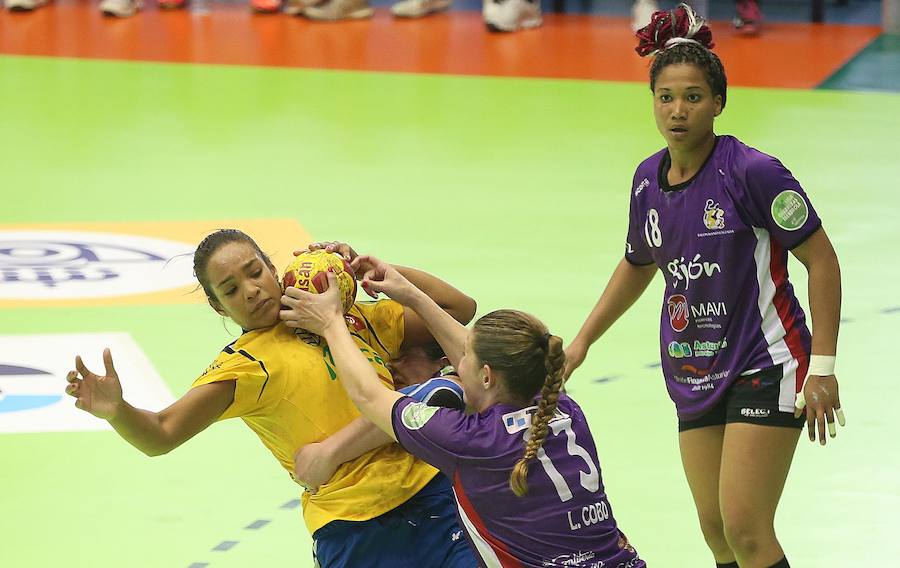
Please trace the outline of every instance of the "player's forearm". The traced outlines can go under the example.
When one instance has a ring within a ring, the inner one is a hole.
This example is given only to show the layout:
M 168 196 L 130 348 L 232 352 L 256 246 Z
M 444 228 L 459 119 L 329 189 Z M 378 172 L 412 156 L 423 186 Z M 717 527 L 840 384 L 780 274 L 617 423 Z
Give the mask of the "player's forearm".
M 587 348 L 603 335 L 615 321 L 625 313 L 644 292 L 655 274 L 656 270 L 656 265 L 640 266 L 633 265 L 623 258 L 615 270 L 601 296 L 580 330 L 573 342 L 581 343 Z
M 840 319 L 841 301 L 841 279 L 839 263 L 836 254 L 829 246 L 829 253 L 813 256 L 808 262 L 808 292 L 812 324 L 812 354 L 819 355 L 835 355 L 836 351 Z
M 159 456 L 172 450 L 175 446 L 163 427 L 159 413 L 152 412 L 134 407 L 123 401 L 115 417 L 109 420 L 110 425 L 123 439 L 142 452 L 149 456 Z
M 383 385 L 373 367 L 367 360 L 351 337 L 344 322 L 340 319 L 335 321 L 324 330 L 323 336 L 327 343 L 334 359 L 341 382 L 348 395 L 363 415 L 379 428 L 393 437 L 391 418 L 393 404 L 401 395 Z
M 408 307 L 414 310 L 425 322 L 432 335 L 442 348 L 451 365 L 456 367 L 461 359 L 467 334 L 467 328 L 445 311 L 425 293 L 419 293 L 414 296 Z
M 396 265 L 392 266 L 414 285 L 421 290 L 439 306 L 457 321 L 466 324 L 473 318 L 477 308 L 475 300 L 460 291 L 448 283 L 426 272 L 417 269 Z
M 323 441 L 330 462 L 336 466 L 355 459 L 372 450 L 386 444 L 392 442 L 392 438 L 364 417 L 360 417 Z

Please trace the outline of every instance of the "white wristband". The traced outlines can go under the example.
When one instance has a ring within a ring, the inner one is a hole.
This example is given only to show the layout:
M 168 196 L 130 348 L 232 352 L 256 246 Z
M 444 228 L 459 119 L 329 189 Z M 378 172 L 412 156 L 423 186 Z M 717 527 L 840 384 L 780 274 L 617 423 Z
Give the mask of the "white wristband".
M 807 376 L 827 376 L 834 375 L 836 356 L 818 355 L 811 355 Z

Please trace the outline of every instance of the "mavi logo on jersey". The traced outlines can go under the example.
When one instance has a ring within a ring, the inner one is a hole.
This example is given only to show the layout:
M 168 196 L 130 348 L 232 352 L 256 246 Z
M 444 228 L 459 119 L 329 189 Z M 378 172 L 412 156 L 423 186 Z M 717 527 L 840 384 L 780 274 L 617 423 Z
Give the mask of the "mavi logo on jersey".
M 677 332 L 683 331 L 687 328 L 689 321 L 688 303 L 684 295 L 676 294 L 669 297 L 667 301 L 667 309 L 670 320 L 670 324 L 673 330 Z

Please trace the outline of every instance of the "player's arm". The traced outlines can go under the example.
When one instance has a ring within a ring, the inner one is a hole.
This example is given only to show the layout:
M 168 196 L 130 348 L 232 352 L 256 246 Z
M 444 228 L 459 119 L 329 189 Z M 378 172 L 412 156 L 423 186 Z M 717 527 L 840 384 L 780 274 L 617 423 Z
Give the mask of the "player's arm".
M 843 426 L 843 417 L 838 390 L 838 383 L 833 371 L 833 363 L 836 352 L 841 310 L 841 278 L 838 258 L 825 231 L 820 227 L 801 244 L 790 251 L 808 270 L 808 293 L 812 323 L 812 358 L 808 377 L 803 392 L 802 403 L 798 405 L 797 415 L 805 403 L 810 441 L 815 441 L 816 423 L 820 443 L 825 445 L 825 430 L 827 426 L 831 437 L 835 437 L 834 413 Z M 821 361 L 830 362 L 830 366 L 823 369 L 817 364 Z
M 103 355 L 106 375 L 98 375 L 87 369 L 80 357 L 76 357 L 76 370 L 68 372 L 66 393 L 75 398 L 76 407 L 107 421 L 122 438 L 149 456 L 162 455 L 179 446 L 214 422 L 233 403 L 236 381 L 225 381 L 199 386 L 190 390 L 181 398 L 160 412 L 152 412 L 134 407 L 124 400 L 121 387 L 109 349 L 105 349 Z
M 477 308 L 476 301 L 440 278 L 418 269 L 396 265 L 391 265 L 417 288 L 421 290 L 454 319 L 464 325 L 469 323 L 474 316 Z M 413 311 L 404 309 L 404 334 L 403 347 L 425 345 L 434 339 L 422 319 Z M 359 275 L 369 267 L 364 263 L 355 262 L 359 255 L 349 244 L 338 241 L 326 241 L 309 244 L 309 250 L 321 249 L 339 254 L 353 263 Z M 301 250 L 294 253 L 299 254 Z
M 599 299 L 575 338 L 566 349 L 566 379 L 582 363 L 591 345 L 604 334 L 615 321 L 625 313 L 644 292 L 655 275 L 657 268 L 655 264 L 636 265 L 623 258 L 615 269 Z
M 391 437 L 364 417 L 360 417 L 321 442 L 305 444 L 294 454 L 294 478 L 302 485 L 314 493 L 323 484 L 329 481 L 341 464 L 355 459 L 374 449 L 393 441 Z
M 400 274 L 432 300 L 438 307 L 462 325 L 468 324 L 474 316 L 477 308 L 476 301 L 446 282 L 432 275 L 417 269 L 396 265 L 392 265 Z M 413 346 L 426 345 L 435 339 L 426 323 L 418 313 L 408 307 L 404 307 L 404 334 L 403 347 L 407 348 Z

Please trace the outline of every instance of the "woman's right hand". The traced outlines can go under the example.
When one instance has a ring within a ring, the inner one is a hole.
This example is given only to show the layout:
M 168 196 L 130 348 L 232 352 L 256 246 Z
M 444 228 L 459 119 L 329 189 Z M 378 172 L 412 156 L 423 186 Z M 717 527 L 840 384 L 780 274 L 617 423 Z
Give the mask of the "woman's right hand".
M 382 292 L 386 294 L 392 299 L 407 306 L 414 296 L 421 292 L 391 265 L 373 256 L 364 255 L 356 258 L 351 265 L 358 275 L 362 275 L 360 279 L 362 288 L 373 298 L 377 298 L 378 294 Z
M 67 380 L 69 384 L 66 388 L 66 393 L 76 399 L 75 406 L 101 419 L 114 420 L 123 401 L 122 388 L 117 374 L 114 368 L 110 350 L 108 348 L 103 351 L 103 358 L 106 374 L 102 376 L 91 372 L 84 364 L 80 356 L 76 356 L 75 365 L 76 369 L 71 371 L 67 375 Z
M 565 350 L 565 366 L 563 378 L 565 382 L 576 369 L 582 364 L 587 355 L 588 347 L 576 340 L 571 343 Z

